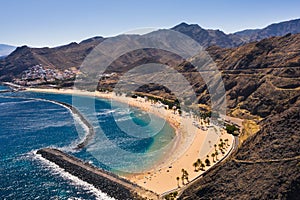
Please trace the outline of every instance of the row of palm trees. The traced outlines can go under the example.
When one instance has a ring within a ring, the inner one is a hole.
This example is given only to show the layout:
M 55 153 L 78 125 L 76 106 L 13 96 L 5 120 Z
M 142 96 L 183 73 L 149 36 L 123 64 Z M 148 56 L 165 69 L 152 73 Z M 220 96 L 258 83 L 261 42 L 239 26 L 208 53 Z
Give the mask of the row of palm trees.
M 204 171 L 205 170 L 204 167 L 205 169 L 205 164 L 199 159 L 197 159 L 197 161 L 193 163 L 193 167 L 195 167 L 195 171 L 199 171 L 200 170 Z M 206 159 L 205 162 L 206 163 L 207 163 Z
M 183 185 L 187 184 L 189 181 L 188 175 L 189 177 L 189 175 L 187 171 L 188 170 L 182 169 L 182 177 L 181 175 L 182 185 Z M 179 177 L 176 177 L 178 188 L 180 187 L 179 183 L 180 179 Z M 185 182 L 186 179 L 186 184 Z
M 224 141 L 221 139 L 220 138 L 220 143 L 218 145 L 216 144 L 214 145 L 215 149 L 215 152 L 211 154 L 212 159 L 213 157 L 213 162 L 219 161 L 218 160 L 219 151 L 217 150 L 217 145 L 218 147 L 220 151 L 224 156 L 225 152 L 225 150 L 226 150 L 228 146 L 229 148 L 229 141 L 230 140 L 226 139 Z M 214 159 L 215 157 L 216 159 L 216 160 Z
M 211 154 L 212 159 L 213 157 L 213 162 L 219 161 L 218 160 L 219 151 L 217 150 L 217 146 L 223 155 L 225 154 L 225 150 L 229 147 L 229 141 L 228 139 L 222 140 L 224 139 L 220 139 L 220 143 L 217 145 L 218 144 L 214 144 L 215 150 L 216 151 Z M 211 165 L 211 163 L 209 159 L 210 156 L 208 154 L 206 158 L 204 161 L 204 163 L 201 159 L 197 159 L 197 161 L 193 163 L 193 167 L 196 169 L 193 171 L 197 172 L 201 170 L 201 171 L 205 171 L 205 167 L 207 166 L 207 167 Z M 188 175 L 189 175 L 188 172 L 184 169 L 182 169 L 182 174 L 181 178 L 182 182 L 182 185 L 186 185 L 185 181 L 186 179 L 187 183 L 189 182 Z M 179 183 L 180 179 L 179 177 L 176 177 L 178 187 L 180 187 Z

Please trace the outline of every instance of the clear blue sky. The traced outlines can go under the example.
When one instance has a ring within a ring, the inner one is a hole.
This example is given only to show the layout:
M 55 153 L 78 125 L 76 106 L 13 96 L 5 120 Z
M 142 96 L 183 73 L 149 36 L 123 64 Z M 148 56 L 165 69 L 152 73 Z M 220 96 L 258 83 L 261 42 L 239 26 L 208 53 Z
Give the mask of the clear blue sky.
M 218 0 L 121 0 L 0 0 L 1 9 L 0 14 L 1 23 L 0 34 L 0 43 L 16 45 L 26 45 L 38 47 L 45 46 L 55 46 L 69 43 L 73 41 L 79 42 L 84 39 L 95 36 L 112 36 L 135 29 L 147 27 L 160 28 L 167 28 L 175 26 L 181 22 L 196 23 L 204 28 L 219 29 L 227 33 L 233 32 L 248 28 L 261 28 L 271 23 L 283 21 L 291 19 L 300 18 L 300 0 L 294 0 Z

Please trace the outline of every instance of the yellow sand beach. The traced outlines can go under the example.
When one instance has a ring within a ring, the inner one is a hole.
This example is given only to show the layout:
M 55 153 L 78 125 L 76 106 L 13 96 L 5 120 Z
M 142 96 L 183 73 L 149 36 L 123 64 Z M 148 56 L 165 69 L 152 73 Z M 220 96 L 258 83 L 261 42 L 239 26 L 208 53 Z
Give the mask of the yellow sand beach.
M 168 110 L 158 105 L 153 104 L 149 101 L 145 101 L 141 98 L 131 98 L 123 96 L 116 96 L 112 93 L 91 92 L 69 89 L 50 89 L 28 88 L 27 91 L 38 92 L 44 92 L 66 94 L 70 94 L 85 95 L 115 100 L 133 106 L 137 107 L 145 111 L 153 113 L 166 120 L 176 129 L 176 135 L 172 147 L 169 153 L 163 156 L 163 157 L 157 164 L 156 162 L 151 170 L 136 174 L 130 174 L 124 177 L 141 186 L 158 194 L 162 194 L 182 186 L 187 183 L 187 179 L 182 181 L 182 168 L 188 172 L 188 181 L 192 181 L 201 175 L 205 171 L 197 169 L 200 168 L 192 165 L 199 159 L 205 164 L 206 159 L 210 160 L 210 166 L 205 166 L 203 170 L 206 170 L 227 156 L 230 152 L 233 146 L 234 141 L 234 137 L 226 133 L 226 131 L 214 125 L 208 125 L 206 122 L 202 121 L 203 127 L 197 126 L 195 125 L 200 123 L 191 116 L 185 113 L 184 112 L 181 116 L 172 110 Z M 221 151 L 218 146 L 221 140 L 224 144 L 222 149 L 223 153 Z M 218 155 L 213 158 L 212 154 L 218 151 Z

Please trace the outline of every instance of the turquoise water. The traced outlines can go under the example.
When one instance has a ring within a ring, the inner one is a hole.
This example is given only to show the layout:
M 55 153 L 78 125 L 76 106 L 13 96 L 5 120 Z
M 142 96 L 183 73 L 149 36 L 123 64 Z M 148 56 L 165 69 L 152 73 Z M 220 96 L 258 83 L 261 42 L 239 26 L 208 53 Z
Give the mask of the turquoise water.
M 0 199 L 111 199 L 108 196 L 96 190 L 91 186 L 65 173 L 54 165 L 42 159 L 34 153 L 37 149 L 49 146 L 59 148 L 95 165 L 102 168 L 113 171 L 134 167 L 134 169 L 147 165 L 148 167 L 158 159 L 160 155 L 154 153 L 153 149 L 159 149 L 169 144 L 174 136 L 174 130 L 166 123 L 160 132 L 153 137 L 137 138 L 127 134 L 118 127 L 115 121 L 124 121 L 129 120 L 142 127 L 147 127 L 146 132 L 155 130 L 155 125 L 148 127 L 151 117 L 156 120 L 156 116 L 150 116 L 136 109 L 126 109 L 121 106 L 112 108 L 109 102 L 104 100 L 97 100 L 87 97 L 79 97 L 81 104 L 76 105 L 78 109 L 84 114 L 94 127 L 96 131 L 96 138 L 87 148 L 77 152 L 72 149 L 83 137 L 86 133 L 80 122 L 74 120 L 72 115 L 69 110 L 59 105 L 50 102 L 46 102 L 38 99 L 42 99 L 55 100 L 72 104 L 72 96 L 68 95 L 64 95 L 40 93 L 21 92 L 19 93 L 5 93 L 0 95 Z M 113 148 L 108 144 L 113 144 L 119 149 L 129 152 L 133 155 L 139 154 L 152 155 L 144 161 L 134 158 L 118 159 L 118 155 Z M 95 102 L 95 112 L 91 112 L 86 105 L 91 101 Z M 97 140 L 103 138 L 97 135 L 101 132 L 104 133 L 106 140 Z M 7 89 L 1 85 L 0 90 Z M 102 154 L 96 154 L 101 149 Z M 118 170 L 114 166 L 119 166 Z M 103 157 L 99 158 L 103 153 Z

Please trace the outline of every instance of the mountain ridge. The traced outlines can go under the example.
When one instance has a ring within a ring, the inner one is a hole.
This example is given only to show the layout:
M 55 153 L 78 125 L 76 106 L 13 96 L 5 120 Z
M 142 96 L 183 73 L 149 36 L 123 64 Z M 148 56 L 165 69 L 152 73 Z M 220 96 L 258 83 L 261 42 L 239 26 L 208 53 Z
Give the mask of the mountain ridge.
M 11 81 L 15 78 L 20 78 L 22 72 L 29 69 L 31 67 L 40 64 L 52 68 L 57 68 L 61 70 L 65 70 L 71 67 L 79 68 L 80 65 L 86 55 L 96 46 L 106 38 L 98 36 L 84 40 L 79 43 L 73 42 L 69 44 L 52 48 L 47 47 L 41 48 L 33 48 L 27 47 L 27 55 L 23 52 L 22 48 L 16 48 L 14 52 L 4 58 L 0 59 L 0 81 Z M 227 48 L 231 48 L 245 44 L 247 41 L 254 40 L 248 38 L 254 38 L 254 36 L 247 36 L 247 32 L 236 34 L 226 34 L 220 30 L 204 29 L 197 24 L 188 24 L 183 22 L 170 29 L 187 35 L 196 41 L 201 45 L 206 48 L 213 46 L 217 46 Z M 279 35 L 289 33 L 292 27 L 294 32 L 300 32 L 300 26 L 297 30 L 294 25 L 289 25 L 290 23 L 295 24 L 300 24 L 300 19 L 293 20 L 274 24 L 277 26 L 287 26 L 280 33 Z M 257 31 L 250 31 L 252 35 L 259 30 L 261 31 L 265 29 L 259 29 Z M 268 36 L 268 34 L 264 34 L 264 38 Z M 274 26 L 273 24 L 265 28 Z
M 262 39 L 274 36 L 282 36 L 289 33 L 294 34 L 299 33 L 300 31 L 300 19 L 292 19 L 294 20 L 285 21 L 271 24 L 261 29 L 248 29 L 241 31 L 240 31 L 233 33 L 233 35 L 240 36 L 246 42 L 258 41 Z

